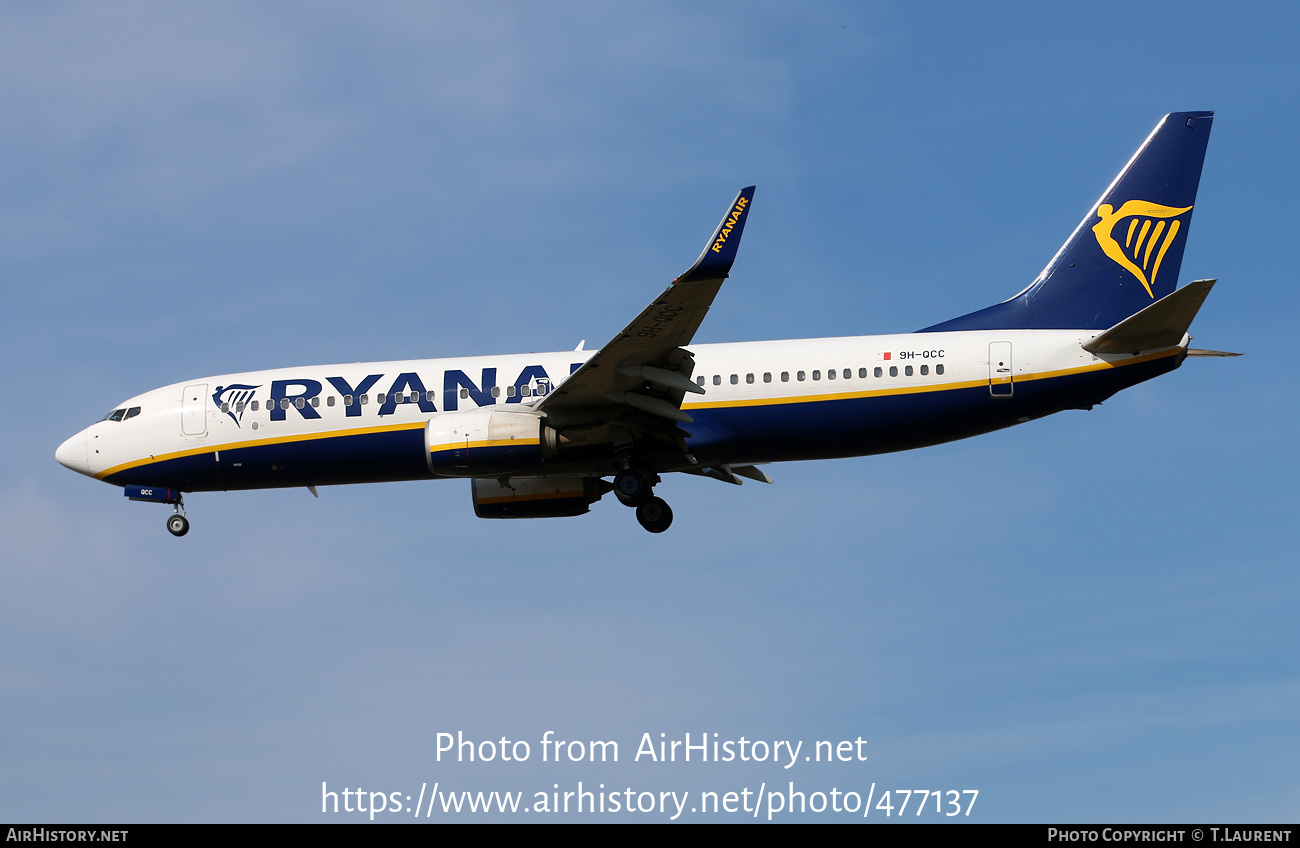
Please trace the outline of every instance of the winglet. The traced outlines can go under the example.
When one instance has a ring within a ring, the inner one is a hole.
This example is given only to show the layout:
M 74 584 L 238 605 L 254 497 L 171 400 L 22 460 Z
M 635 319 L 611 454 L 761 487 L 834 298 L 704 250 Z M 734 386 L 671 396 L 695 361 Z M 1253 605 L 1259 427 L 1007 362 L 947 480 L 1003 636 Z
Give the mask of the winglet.
M 690 268 L 673 282 L 682 283 L 726 278 L 736 258 L 739 243 L 756 186 L 749 186 L 740 191 L 697 260 Z

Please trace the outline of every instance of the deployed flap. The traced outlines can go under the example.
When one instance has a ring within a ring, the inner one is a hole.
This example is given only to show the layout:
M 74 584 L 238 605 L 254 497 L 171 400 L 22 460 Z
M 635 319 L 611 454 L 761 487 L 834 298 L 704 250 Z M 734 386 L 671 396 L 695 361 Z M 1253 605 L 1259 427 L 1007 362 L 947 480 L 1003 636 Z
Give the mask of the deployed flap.
M 754 185 L 741 190 L 696 262 L 621 332 L 536 406 L 550 416 L 561 410 L 596 410 L 602 407 L 610 414 L 583 415 L 583 419 L 608 418 L 627 406 L 675 420 L 689 420 L 666 414 L 666 404 L 679 409 L 685 381 L 694 367 L 688 354 L 679 348 L 690 343 L 733 264 L 755 189 Z M 676 381 L 666 371 L 682 376 Z
M 1089 352 L 1101 354 L 1123 354 L 1179 345 L 1216 280 L 1210 279 L 1193 281 L 1119 323 L 1082 345 Z
M 741 477 L 770 484 L 774 482 L 772 478 L 760 469 L 753 465 L 734 466 L 726 464 L 680 469 L 686 473 L 708 477 L 737 485 L 742 485 Z
M 729 466 L 730 470 L 735 474 L 750 479 L 769 484 L 774 482 L 770 475 L 753 465 L 745 465 L 743 466 Z

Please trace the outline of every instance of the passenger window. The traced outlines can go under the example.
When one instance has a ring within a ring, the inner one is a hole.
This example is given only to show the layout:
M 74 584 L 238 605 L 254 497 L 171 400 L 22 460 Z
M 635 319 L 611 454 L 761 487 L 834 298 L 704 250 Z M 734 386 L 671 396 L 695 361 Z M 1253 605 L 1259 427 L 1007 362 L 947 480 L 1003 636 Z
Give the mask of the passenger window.
M 351 394 L 343 396 L 343 402 L 345 407 L 352 406 L 354 403 L 354 398 Z M 254 409 L 256 409 L 256 401 L 254 401 Z
M 827 372 L 828 379 L 833 380 L 837 378 L 837 373 L 835 369 L 829 369 Z
M 920 368 L 920 374 L 923 376 L 928 375 L 929 371 L 929 366 L 924 364 Z
M 285 410 L 289 408 L 290 402 L 288 398 L 281 398 L 279 402 L 280 409 Z
M 318 408 L 320 405 L 320 401 L 319 396 L 311 397 L 311 404 L 314 408 Z
M 874 368 L 874 377 L 879 378 L 883 376 L 882 368 L 878 366 Z
M 851 379 L 851 369 L 845 368 L 843 371 L 842 375 L 844 379 Z
M 937 364 L 935 371 L 936 375 L 944 375 L 944 364 Z
M 299 397 L 294 400 L 294 406 L 298 409 L 302 409 L 306 406 L 304 398 Z
M 520 386 L 520 397 L 527 397 L 531 396 L 531 390 L 529 386 Z
M 460 390 L 460 399 L 468 399 L 469 395 L 468 389 L 462 387 Z
M 704 376 L 701 376 L 695 379 L 698 386 L 703 387 L 705 384 L 706 380 Z
M 230 410 L 230 406 L 228 402 L 223 402 L 220 407 L 220 411 L 223 413 L 228 413 Z
M 245 408 L 245 402 L 237 402 L 234 410 L 238 413 L 242 413 Z
M 328 407 L 333 407 L 336 403 L 336 397 L 332 395 L 327 397 L 327 401 L 326 402 Z
M 805 381 L 805 371 L 797 371 L 796 377 L 798 381 Z
M 764 372 L 763 377 L 763 383 L 772 383 L 772 376 L 771 372 Z
M 739 381 L 737 374 L 730 374 L 730 383 L 733 385 L 737 385 Z
M 713 375 L 713 385 L 717 386 L 721 385 L 721 375 Z
M 376 402 L 383 405 L 386 401 L 387 397 L 386 393 L 381 392 L 376 394 Z M 363 399 L 363 403 L 365 402 Z
M 913 376 L 913 366 L 909 365 L 905 367 L 905 376 Z
M 368 405 L 368 394 L 361 394 L 358 399 L 360 405 Z
M 754 373 L 747 373 L 746 378 L 746 384 L 754 384 Z
M 782 371 L 781 376 L 781 382 L 789 382 L 789 372 Z
M 812 373 L 812 379 L 815 381 L 819 381 L 821 377 L 821 373 L 820 370 L 814 370 Z
M 493 386 L 491 390 L 491 397 L 497 398 L 501 396 L 501 388 L 498 386 Z
M 513 385 L 508 386 L 506 391 L 507 397 L 515 397 L 517 393 L 517 387 Z
M 897 366 L 891 366 L 889 369 L 889 376 L 894 377 L 898 377 L 898 370 Z
M 858 375 L 860 379 L 864 379 L 868 376 L 867 368 L 863 367 L 859 369 Z
M 259 401 L 253 400 L 251 403 L 251 411 L 259 411 Z

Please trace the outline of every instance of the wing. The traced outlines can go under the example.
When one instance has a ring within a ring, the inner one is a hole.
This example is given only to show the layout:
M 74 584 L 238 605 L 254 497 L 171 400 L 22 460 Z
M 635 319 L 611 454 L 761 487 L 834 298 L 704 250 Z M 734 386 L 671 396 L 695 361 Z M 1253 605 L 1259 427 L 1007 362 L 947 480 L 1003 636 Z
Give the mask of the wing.
M 684 346 L 690 343 L 735 260 L 755 187 L 742 188 L 694 265 L 679 277 L 642 313 L 537 405 L 555 427 L 593 427 L 633 412 L 666 422 L 690 423 L 692 419 L 679 409 L 685 392 L 704 393 L 690 378 L 695 364 Z

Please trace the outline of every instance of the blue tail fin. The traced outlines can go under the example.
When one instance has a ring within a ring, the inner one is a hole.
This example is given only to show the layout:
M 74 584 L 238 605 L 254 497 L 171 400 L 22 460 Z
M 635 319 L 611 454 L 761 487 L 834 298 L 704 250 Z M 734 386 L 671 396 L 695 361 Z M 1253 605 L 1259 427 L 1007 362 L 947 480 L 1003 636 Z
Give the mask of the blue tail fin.
M 1007 301 L 925 329 L 920 332 L 992 329 L 1107 329 L 1175 290 L 1213 117 L 1213 111 L 1171 113 L 1163 119 L 1042 272 L 1029 287 Z

